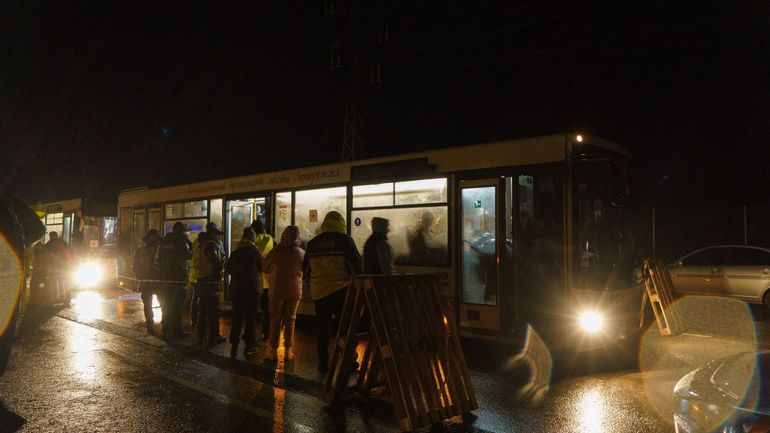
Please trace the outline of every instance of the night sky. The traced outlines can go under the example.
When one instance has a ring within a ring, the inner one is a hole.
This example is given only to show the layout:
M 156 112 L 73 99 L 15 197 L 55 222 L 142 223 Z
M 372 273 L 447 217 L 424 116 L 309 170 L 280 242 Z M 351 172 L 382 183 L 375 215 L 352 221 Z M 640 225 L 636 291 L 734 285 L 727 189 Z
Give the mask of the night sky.
M 32 202 L 98 195 L 115 196 L 122 189 L 146 185 L 160 186 L 339 161 L 341 156 L 343 121 L 351 74 L 354 78 L 364 143 L 360 158 L 550 133 L 579 130 L 609 138 L 629 147 L 636 157 L 634 171 L 639 200 L 647 206 L 767 204 L 770 191 L 770 7 L 766 1 L 495 1 L 389 2 L 335 0 L 227 3 L 154 1 L 3 1 L 0 6 L 0 187 Z

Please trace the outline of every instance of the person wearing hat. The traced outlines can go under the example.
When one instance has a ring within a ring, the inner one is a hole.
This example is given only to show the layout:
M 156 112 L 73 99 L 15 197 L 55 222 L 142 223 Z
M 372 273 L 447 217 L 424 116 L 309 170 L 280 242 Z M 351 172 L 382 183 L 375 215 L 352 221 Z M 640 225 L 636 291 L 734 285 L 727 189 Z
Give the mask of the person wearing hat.
M 348 287 L 353 276 L 361 273 L 361 258 L 354 241 L 347 233 L 347 226 L 344 218 L 338 211 L 330 211 L 325 217 L 321 226 L 321 233 L 308 242 L 303 262 L 303 269 L 304 279 L 310 289 L 311 295 L 314 301 L 318 325 L 316 329 L 318 362 L 317 368 L 320 373 L 327 373 L 329 368 L 329 355 L 328 351 L 329 337 L 333 327 L 332 316 L 338 323 L 344 304 Z
M 162 239 L 159 230 L 152 229 L 142 238 L 144 245 L 138 248 L 134 255 L 132 268 L 136 279 L 138 280 L 138 288 L 141 293 L 141 298 L 143 302 L 145 320 L 148 334 L 153 335 L 154 333 L 153 295 L 157 290 L 157 280 L 161 277 L 157 259 L 158 247 Z
M 218 308 L 219 296 L 219 290 L 223 275 L 225 256 L 221 240 L 224 233 L 214 222 L 209 222 L 207 226 L 206 234 L 197 251 L 194 259 L 196 268 L 198 307 L 197 327 L 198 343 L 203 344 L 205 340 L 205 336 L 208 331 L 208 343 L 212 345 L 224 342 L 225 338 L 219 334 L 219 312 Z
M 187 228 L 183 222 L 175 222 L 171 232 L 165 235 L 158 247 L 158 263 L 160 270 L 161 278 L 166 281 L 162 290 L 162 296 L 159 296 L 161 302 L 163 335 L 167 339 L 171 339 L 184 337 L 181 327 L 181 309 L 185 299 L 189 268 L 188 262 L 193 256 L 192 245 L 186 234 Z

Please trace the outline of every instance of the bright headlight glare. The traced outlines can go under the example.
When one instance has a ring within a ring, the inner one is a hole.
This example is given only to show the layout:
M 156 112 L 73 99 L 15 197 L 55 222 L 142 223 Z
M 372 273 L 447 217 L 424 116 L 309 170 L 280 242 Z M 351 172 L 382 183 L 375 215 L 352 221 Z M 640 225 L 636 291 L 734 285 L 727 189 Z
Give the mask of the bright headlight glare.
M 102 270 L 100 266 L 95 263 L 89 263 L 91 262 L 82 264 L 78 267 L 74 275 L 74 283 L 81 287 L 89 288 L 94 286 L 100 282 L 102 278 Z
M 604 318 L 598 313 L 593 311 L 589 311 L 581 314 L 579 318 L 579 322 L 581 327 L 586 331 L 590 333 L 594 333 L 599 331 L 603 328 L 604 324 Z

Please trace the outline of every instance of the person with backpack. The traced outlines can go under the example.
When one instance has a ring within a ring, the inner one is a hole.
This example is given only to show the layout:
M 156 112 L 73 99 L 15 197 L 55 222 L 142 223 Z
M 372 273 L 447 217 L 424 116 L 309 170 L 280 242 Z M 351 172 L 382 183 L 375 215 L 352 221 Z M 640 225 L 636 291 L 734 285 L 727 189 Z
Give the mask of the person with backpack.
M 189 268 L 188 261 L 193 258 L 192 244 L 186 235 L 187 228 L 183 222 L 175 222 L 170 233 L 163 238 L 158 247 L 158 263 L 162 279 L 167 281 L 163 285 L 161 300 L 162 317 L 161 321 L 163 329 L 164 338 L 168 339 L 181 338 L 185 336 L 181 328 L 181 309 L 185 299 Z
M 194 260 L 196 269 L 198 305 L 197 332 L 199 345 L 206 341 L 206 335 L 208 331 L 208 345 L 214 345 L 224 342 L 225 338 L 219 334 L 219 288 L 223 278 L 224 264 L 226 259 L 221 244 L 221 238 L 225 233 L 214 223 L 210 222 L 207 226 L 207 231 L 197 250 Z
M 255 243 L 263 257 L 266 257 L 273 248 L 276 243 L 272 236 L 266 232 L 263 221 L 257 219 L 252 222 L 251 227 L 256 234 L 256 238 Z M 263 274 L 262 289 L 262 294 L 260 300 L 260 307 L 262 311 L 262 328 L 263 340 L 268 340 L 269 336 L 270 323 L 269 308 L 269 298 L 268 296 L 270 285 L 267 275 Z
M 142 238 L 144 245 L 135 252 L 133 259 L 133 270 L 135 278 L 138 280 L 138 289 L 140 290 L 143 303 L 145 321 L 148 334 L 153 335 L 154 331 L 153 294 L 157 294 L 158 281 L 161 276 L 157 258 L 158 248 L 162 238 L 158 230 L 152 229 Z M 147 282 L 143 280 L 152 280 Z
M 252 354 L 256 348 L 255 334 L 255 325 L 259 300 L 262 290 L 262 257 L 255 243 L 256 235 L 250 227 L 246 227 L 243 232 L 242 238 L 237 248 L 231 255 L 226 264 L 225 268 L 231 278 L 230 287 L 232 306 L 232 320 L 229 340 L 231 344 L 231 357 L 236 357 L 243 327 L 244 355 Z

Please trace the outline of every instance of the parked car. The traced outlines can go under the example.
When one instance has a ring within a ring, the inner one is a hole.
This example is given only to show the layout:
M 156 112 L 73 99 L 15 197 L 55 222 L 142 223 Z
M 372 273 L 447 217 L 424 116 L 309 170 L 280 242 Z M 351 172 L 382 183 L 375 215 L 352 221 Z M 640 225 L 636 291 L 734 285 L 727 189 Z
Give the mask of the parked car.
M 675 289 L 678 294 L 694 294 L 724 296 L 732 297 L 751 303 L 764 304 L 770 309 L 770 249 L 761 247 L 738 245 L 727 245 L 703 248 L 690 253 L 668 265 Z
M 674 388 L 674 420 L 676 433 L 704 433 L 708 432 L 731 433 L 770 433 L 770 351 L 756 353 L 747 352 L 712 361 L 682 377 Z

